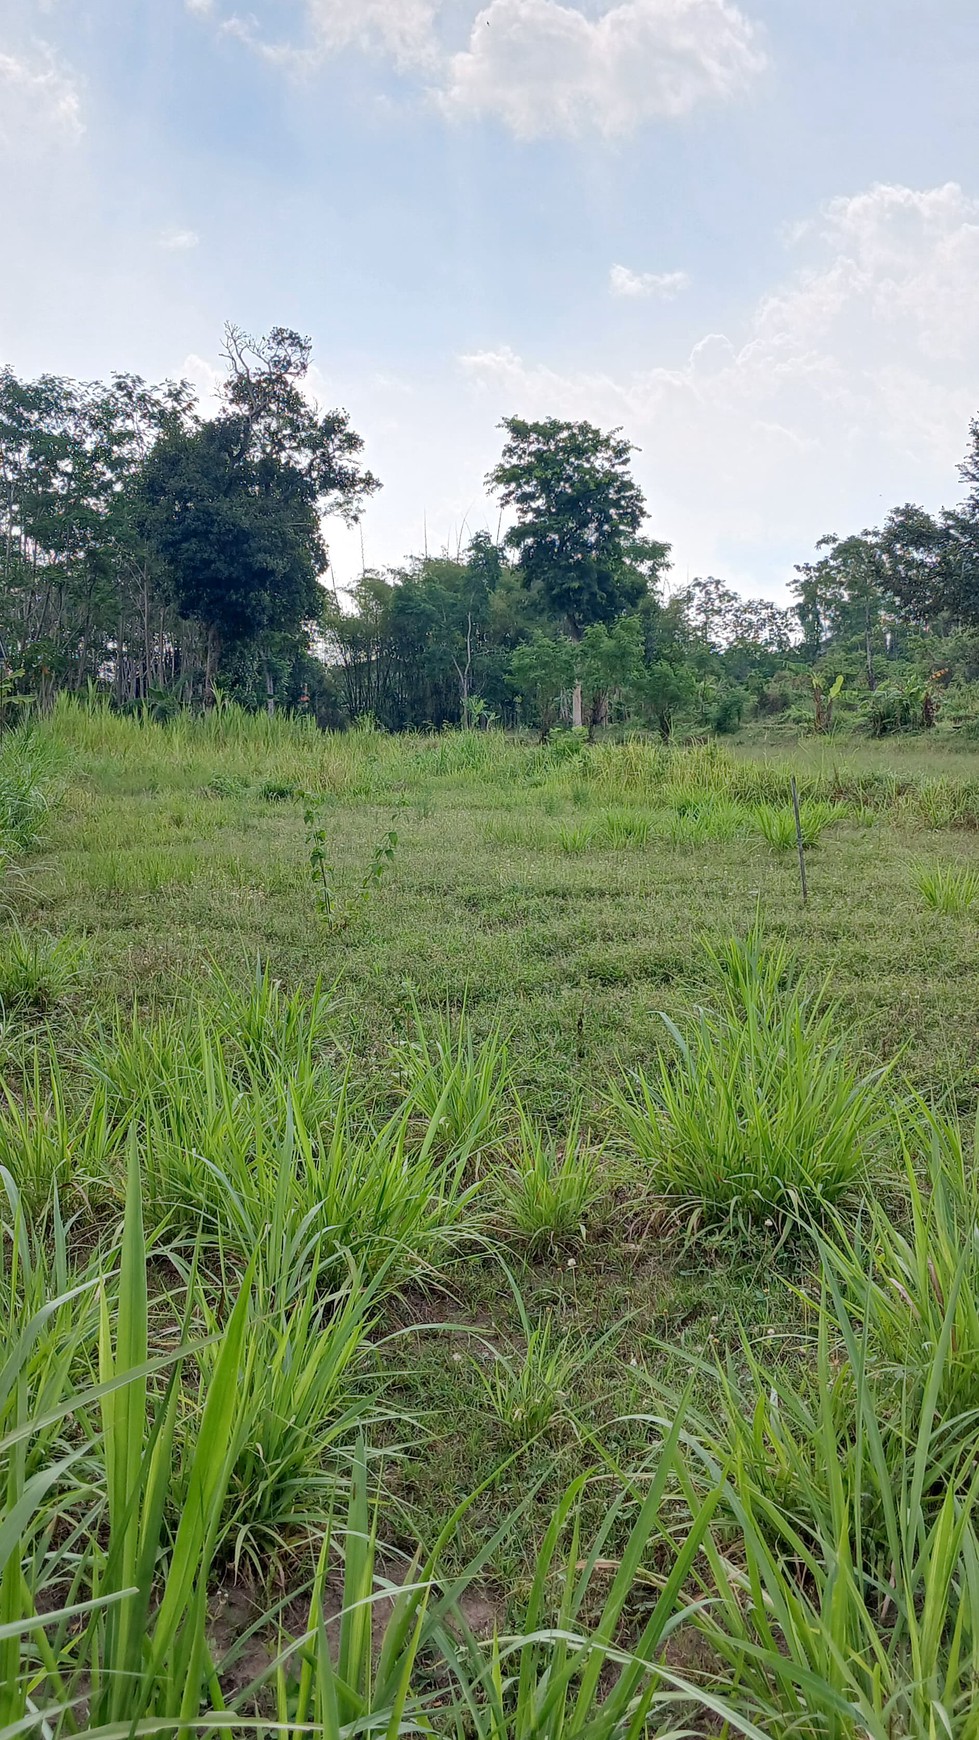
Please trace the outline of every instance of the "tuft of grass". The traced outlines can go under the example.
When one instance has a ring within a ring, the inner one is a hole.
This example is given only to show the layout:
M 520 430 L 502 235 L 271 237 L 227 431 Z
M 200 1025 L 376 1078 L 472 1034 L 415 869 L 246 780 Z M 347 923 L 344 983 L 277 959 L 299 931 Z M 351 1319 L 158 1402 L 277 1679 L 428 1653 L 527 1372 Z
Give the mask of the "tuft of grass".
M 741 805 L 731 798 L 715 794 L 703 794 L 693 803 L 681 799 L 670 815 L 668 834 L 673 845 L 699 844 L 711 841 L 732 840 L 745 831 L 746 820 L 745 813 Z
M 649 815 L 634 811 L 619 809 L 608 809 L 599 821 L 598 842 L 614 850 L 643 849 L 649 844 L 652 828 Z
M 965 866 L 921 864 L 915 867 L 913 874 L 914 884 L 928 906 L 933 910 L 947 916 L 957 916 L 969 911 L 979 896 L 979 871 Z
M 947 1119 L 921 1103 L 901 1123 L 908 1221 L 898 1221 L 885 1205 L 871 1200 L 868 1229 L 859 1237 L 843 1234 L 827 1243 L 827 1255 L 851 1315 L 869 1325 L 874 1356 L 919 1403 L 930 1380 L 946 1320 L 951 1324 L 948 1345 L 931 1402 L 951 1444 L 974 1436 L 979 1420 L 979 1124 L 967 1132 L 957 1118 Z
M 569 855 L 575 856 L 583 854 L 593 848 L 599 836 L 594 825 L 587 823 L 570 826 L 563 826 L 558 833 L 558 844 L 561 850 Z
M 920 1740 L 939 1733 L 965 1740 L 975 1733 L 975 1688 L 979 1654 L 976 1596 L 979 1555 L 975 1518 L 979 1489 L 973 1434 L 951 1455 L 944 1420 L 936 1408 L 954 1335 L 952 1300 L 945 1307 L 922 1387 L 915 1376 L 909 1387 L 879 1364 L 867 1321 L 849 1314 L 830 1265 L 825 1266 L 815 1334 L 798 1380 L 786 1360 L 750 1359 L 747 1384 L 723 1376 L 722 1425 L 686 1422 L 691 1459 L 683 1476 L 693 1516 L 705 1491 L 719 1492 L 730 1531 L 706 1535 L 696 1573 L 700 1597 L 693 1620 L 723 1678 L 736 1688 L 738 1710 L 765 1734 L 793 1733 L 809 1740 L 863 1735 L 882 1740 L 898 1734 Z
M 560 1424 L 574 1428 L 573 1386 L 577 1376 L 595 1356 L 595 1347 L 575 1331 L 560 1332 L 550 1312 L 533 1323 L 523 1298 L 509 1271 L 505 1271 L 517 1308 L 522 1340 L 507 1352 L 488 1342 L 481 1357 L 474 1356 L 472 1366 L 482 1398 L 504 1446 L 511 1450 L 530 1445 Z
M 412 1036 L 392 1049 L 392 1059 L 410 1115 L 427 1122 L 428 1138 L 447 1153 L 469 1159 L 503 1145 L 511 1122 L 511 1077 L 508 1042 L 501 1026 L 494 1026 L 483 1040 L 477 1040 L 464 1007 L 456 1021 L 447 1010 L 424 1017 L 413 1001 Z
M 83 945 L 68 937 L 57 938 L 40 931 L 28 930 L 15 922 L 0 939 L 0 1004 L 6 1011 L 19 1013 L 28 1010 L 43 1012 L 61 1000 L 78 981 L 86 958 Z
M 791 805 L 777 807 L 767 802 L 755 807 L 754 816 L 758 829 L 771 848 L 778 851 L 789 851 L 798 845 L 794 811 Z M 800 805 L 800 821 L 803 844 L 807 849 L 816 846 L 825 828 L 838 817 L 833 805 L 822 802 L 803 801 Z
M 364 1285 L 356 1270 L 322 1258 L 318 1246 L 309 1251 L 303 1277 L 263 1266 L 249 1303 L 248 1342 L 251 1358 L 241 1379 L 237 1401 L 236 1442 L 217 1539 L 217 1549 L 230 1556 L 236 1577 L 244 1568 L 259 1585 L 268 1579 L 270 1569 L 314 1539 L 347 1482 L 346 1466 L 358 1435 L 378 1429 L 382 1416 L 377 1373 L 370 1387 L 363 1381 L 367 1344 L 378 1299 L 379 1283 Z M 197 1356 L 205 1388 L 211 1383 L 221 1347 L 219 1318 L 200 1292 L 200 1311 L 207 1336 Z M 183 1420 L 175 1451 L 178 1467 L 189 1464 L 198 1425 L 192 1414 Z M 175 1477 L 175 1504 L 182 1504 L 180 1474 Z
M 717 1007 L 701 1011 L 685 1033 L 667 1016 L 662 1018 L 674 1044 L 672 1053 L 660 1053 L 652 1070 L 638 1069 L 632 1078 L 612 1086 L 612 1105 L 633 1153 L 647 1166 L 654 1187 L 702 1220 L 744 1223 L 819 1215 L 862 1183 L 890 1115 L 885 1092 L 887 1068 L 860 1077 L 850 1066 L 834 1009 L 819 1007 L 821 993 L 790 982 L 790 961 L 783 947 L 765 948 L 757 928 L 744 940 L 706 951 Z
M 601 1193 L 597 1152 L 590 1148 L 582 1133 L 580 1108 L 574 1110 L 561 1138 L 544 1128 L 515 1096 L 518 1125 L 515 1144 L 494 1182 L 499 1195 L 499 1214 L 508 1238 L 535 1256 L 547 1249 L 555 1249 L 583 1239 L 587 1214 Z

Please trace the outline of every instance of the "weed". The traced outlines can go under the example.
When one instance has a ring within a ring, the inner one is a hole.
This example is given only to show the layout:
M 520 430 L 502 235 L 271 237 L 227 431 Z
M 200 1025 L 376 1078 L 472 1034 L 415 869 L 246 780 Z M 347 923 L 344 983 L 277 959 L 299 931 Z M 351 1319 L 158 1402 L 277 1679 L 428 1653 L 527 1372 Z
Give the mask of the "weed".
M 777 808 L 769 804 L 761 804 L 754 811 L 757 826 L 763 837 L 773 850 L 784 851 L 795 849 L 797 845 L 797 834 L 794 810 L 791 805 Z M 804 802 L 800 804 L 800 822 L 803 847 L 810 848 L 815 846 L 826 827 L 837 818 L 833 806 L 826 803 Z
M 295 786 L 289 781 L 278 779 L 267 779 L 262 784 L 259 790 L 259 795 L 267 803 L 277 803 L 290 800 L 298 795 Z
M 486 1344 L 484 1355 L 473 1359 L 473 1369 L 486 1406 L 505 1445 L 510 1449 L 530 1445 L 559 1423 L 573 1425 L 574 1413 L 571 1394 L 575 1379 L 593 1357 L 594 1350 L 573 1332 L 559 1333 L 551 1313 L 532 1323 L 525 1303 L 512 1276 L 506 1271 L 520 1320 L 521 1343 L 507 1353 L 492 1344 Z
M 633 849 L 642 849 L 646 847 L 650 838 L 651 826 L 649 816 L 629 811 L 610 810 L 605 812 L 599 823 L 601 842 L 614 850 Z

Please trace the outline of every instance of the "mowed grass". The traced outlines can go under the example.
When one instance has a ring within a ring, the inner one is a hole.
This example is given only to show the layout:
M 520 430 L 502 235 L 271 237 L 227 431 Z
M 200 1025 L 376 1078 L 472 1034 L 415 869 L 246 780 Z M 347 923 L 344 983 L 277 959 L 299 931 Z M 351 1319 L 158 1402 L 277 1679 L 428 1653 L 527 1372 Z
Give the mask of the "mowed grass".
M 16 926 L 0 949 L 0 981 L 17 987 L 4 1009 L 0 1161 L 16 1260 L 0 1273 L 13 1321 L 77 1279 L 120 1275 L 139 1321 L 84 1291 L 39 1339 L 34 1377 L 10 1391 L 18 1410 L 95 1381 L 93 1335 L 104 1372 L 199 1344 L 179 1385 L 167 1379 L 154 1429 L 170 1450 L 140 1463 L 140 1423 L 157 1390 L 102 1404 L 102 1439 L 80 1403 L 90 1542 L 103 1540 L 101 1441 L 129 1446 L 107 1465 L 108 1526 L 124 1517 L 115 1588 L 140 1586 L 139 1603 L 63 1636 L 72 1693 L 104 1662 L 101 1717 L 171 1716 L 181 1674 L 199 1671 L 202 1601 L 144 1586 L 126 1489 L 138 1485 L 170 1576 L 188 1540 L 204 1427 L 219 1441 L 199 1572 L 211 1591 L 244 1585 L 262 1610 L 293 1589 L 319 1626 L 335 1517 L 371 1543 L 359 1599 L 368 1599 L 378 1541 L 409 1566 L 418 1540 L 482 1602 L 483 1624 L 543 1634 L 556 1619 L 626 1641 L 699 1676 L 692 1732 L 733 1732 L 707 1697 L 741 1686 L 740 1716 L 766 1733 L 924 1735 L 944 1699 L 943 1731 L 966 1736 L 979 1648 L 964 1593 L 979 1561 L 971 1520 L 979 1327 L 959 1233 L 975 1218 L 968 1143 L 950 1115 L 976 1113 L 979 945 L 968 910 L 946 915 L 921 900 L 920 863 L 979 869 L 979 756 L 944 764 L 803 745 L 770 755 L 557 739 L 549 748 L 480 733 L 396 740 L 361 731 L 339 738 L 233 713 L 161 728 L 61 704 L 33 745 L 50 785 L 2 893 Z M 486 1667 L 469 1715 L 490 1734 L 565 1732 L 561 1719 L 512 1725 L 512 1709 L 552 1673 L 545 1638 L 518 1692 Z M 45 1609 L 100 1588 L 70 1532 L 39 1529 L 35 1555 Z M 803 908 L 796 859 L 758 818 L 785 811 L 792 771 L 817 827 Z M 298 1690 L 284 1667 L 276 1685 L 281 1722 L 335 1701 L 323 1629 Z M 138 1707 L 111 1694 L 114 1659 L 134 1678 L 146 1612 L 180 1628 L 175 1668 L 154 1641 Z M 304 810 L 317 812 L 337 898 L 329 923 L 318 910 Z M 9 1500 L 63 1446 L 50 1424 L 8 1481 Z M 360 898 L 379 841 L 398 838 L 382 879 Z M 855 1567 L 845 1612 L 834 1593 L 840 1541 Z M 24 1593 L 13 1572 L 0 1591 L 12 1638 Z M 354 1727 L 374 1694 L 346 1686 Z

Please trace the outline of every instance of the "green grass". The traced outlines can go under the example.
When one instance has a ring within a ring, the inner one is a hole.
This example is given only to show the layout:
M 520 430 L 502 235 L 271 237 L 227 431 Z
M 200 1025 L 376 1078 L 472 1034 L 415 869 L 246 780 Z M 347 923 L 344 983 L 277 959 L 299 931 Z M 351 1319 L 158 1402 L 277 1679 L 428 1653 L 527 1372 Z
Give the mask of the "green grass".
M 522 743 L 491 732 L 392 739 L 368 730 L 330 738 L 286 720 L 223 713 L 153 726 L 61 701 L 49 719 L 0 743 L 0 782 L 28 799 L 0 842 L 24 992 L 6 1000 L 0 1039 L 0 1301 L 12 1330 L 0 1362 L 0 1646 L 3 1722 L 56 1736 L 143 1719 L 176 1736 L 206 1730 L 204 1711 L 334 1735 L 424 1722 L 459 1736 L 793 1733 L 845 1740 L 973 1740 L 978 1580 L 973 1456 L 977 1359 L 972 1128 L 979 1096 L 979 937 L 928 912 L 907 868 L 932 850 L 979 875 L 979 755 L 919 745 L 787 744 Z M 344 929 L 322 923 L 310 871 L 302 794 L 321 800 Z M 756 818 L 789 816 L 793 773 L 808 823 L 810 903 L 802 908 L 794 852 L 772 850 Z M 358 899 L 365 867 L 397 816 L 398 850 L 368 902 Z M 224 1601 L 245 1604 L 223 1640 L 214 1621 Z
M 706 950 L 711 974 L 711 1003 L 685 1030 L 663 1017 L 674 1048 L 612 1088 L 612 1104 L 628 1147 L 648 1167 L 650 1186 L 698 1222 L 725 1221 L 738 1226 L 815 1218 L 866 1182 L 875 1150 L 887 1137 L 889 1120 L 886 1071 L 859 1076 L 848 1061 L 848 1049 L 832 1004 L 822 1007 L 822 989 L 792 982 L 792 964 L 783 948 L 766 948 L 757 927 L 744 942 Z
M 928 907 L 946 916 L 961 915 L 970 910 L 979 894 L 979 870 L 971 867 L 944 865 L 931 866 L 922 865 L 915 868 L 914 883 Z

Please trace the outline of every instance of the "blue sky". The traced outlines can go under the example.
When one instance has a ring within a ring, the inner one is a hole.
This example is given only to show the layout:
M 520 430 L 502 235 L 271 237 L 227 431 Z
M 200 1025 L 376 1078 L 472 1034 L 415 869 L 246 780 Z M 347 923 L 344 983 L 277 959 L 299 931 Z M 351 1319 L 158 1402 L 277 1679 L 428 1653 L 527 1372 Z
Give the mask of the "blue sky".
M 555 414 L 622 426 L 634 441 L 653 534 L 673 542 L 675 582 L 712 572 L 753 593 L 778 597 L 821 533 L 859 529 L 902 500 L 954 501 L 969 418 L 979 407 L 979 6 L 960 0 L 489 0 L 151 0 L 0 0 L 0 205 L 6 244 L 0 282 L 0 357 L 23 373 L 190 375 L 206 394 L 215 377 L 226 318 L 255 331 L 285 323 L 314 337 L 316 396 L 347 407 L 385 486 L 362 526 L 368 563 L 391 564 L 422 545 L 454 547 L 465 527 L 497 526 L 481 480 L 499 452 L 501 416 Z M 328 529 L 341 584 L 360 569 L 360 538 Z

